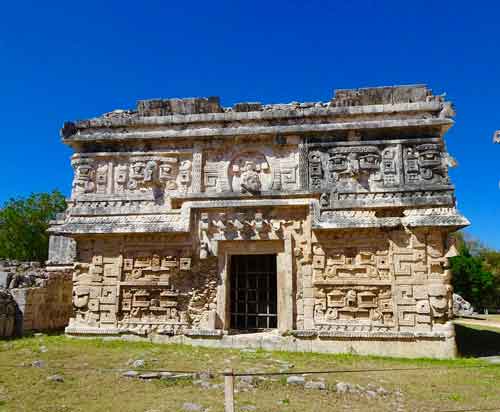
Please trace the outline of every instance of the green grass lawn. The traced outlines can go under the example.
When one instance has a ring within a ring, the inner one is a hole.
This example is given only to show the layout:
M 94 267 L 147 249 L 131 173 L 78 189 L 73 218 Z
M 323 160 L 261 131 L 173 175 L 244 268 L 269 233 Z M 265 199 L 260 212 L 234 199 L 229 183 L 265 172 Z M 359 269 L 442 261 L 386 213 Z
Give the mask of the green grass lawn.
M 495 322 L 499 322 L 500 324 L 500 314 L 491 314 L 489 315 L 483 315 L 486 319 Z
M 257 411 L 428 411 L 500 407 L 500 365 L 489 364 L 477 359 L 437 360 L 411 360 L 339 355 L 210 349 L 176 345 L 156 345 L 148 343 L 77 339 L 71 339 L 61 335 L 42 335 L 0 342 L 0 411 L 89 412 L 97 411 L 150 412 L 182 411 L 183 402 L 194 402 L 213 412 L 223 411 L 223 388 L 203 389 L 189 379 L 144 381 L 122 377 L 118 369 L 129 370 L 129 360 L 144 359 L 146 369 L 221 371 L 229 367 L 241 373 L 249 370 L 273 372 L 283 367 L 283 363 L 293 364 L 291 371 L 357 369 L 418 368 L 410 371 L 343 373 L 324 375 L 328 390 L 323 391 L 287 385 L 285 376 L 259 382 L 253 390 L 236 393 L 237 410 L 245 410 L 244 406 L 255 406 Z M 363 394 L 340 394 L 335 391 L 335 384 L 340 381 L 365 386 L 372 385 L 386 389 L 389 394 L 369 399 Z M 479 339 L 484 330 L 460 326 L 459 339 Z M 489 335 L 477 344 L 499 344 L 500 334 L 492 332 L 496 338 Z M 50 382 L 47 377 L 56 374 L 62 375 L 65 382 Z M 31 367 L 32 361 L 41 360 L 47 364 L 41 368 Z M 216 376 L 211 382 L 222 383 L 222 377 Z M 319 376 L 307 376 L 305 380 L 316 380 Z M 486 366 L 483 368 L 462 368 L 466 366 Z M 495 347 L 500 355 L 500 346 Z M 471 356 L 475 353 L 464 353 Z

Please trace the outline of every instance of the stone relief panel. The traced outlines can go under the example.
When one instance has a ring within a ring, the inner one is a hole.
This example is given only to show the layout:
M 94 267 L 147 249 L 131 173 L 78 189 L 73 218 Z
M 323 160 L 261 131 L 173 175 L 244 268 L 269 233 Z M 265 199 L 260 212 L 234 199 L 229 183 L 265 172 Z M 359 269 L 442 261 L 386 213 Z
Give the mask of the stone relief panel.
M 433 143 L 427 143 L 415 145 L 403 145 L 404 157 L 405 182 L 410 185 L 417 184 L 449 184 L 449 179 L 447 169 L 447 162 L 440 145 Z
M 180 271 L 191 271 L 191 257 L 189 257 L 189 250 L 183 251 L 178 251 L 174 250 L 165 252 L 165 251 L 140 251 L 132 252 L 126 251 L 124 255 L 123 264 L 123 272 L 122 281 L 134 281 L 138 280 L 152 282 L 160 282 L 169 284 L 171 277 L 178 275 Z
M 162 155 L 129 155 L 117 154 L 113 156 L 97 156 L 77 157 L 73 159 L 72 164 L 74 169 L 73 192 L 73 197 L 83 194 L 118 194 L 153 193 L 157 197 L 177 193 L 186 193 L 190 190 L 192 177 L 191 173 L 192 165 L 191 155 L 166 154 Z
M 79 324 L 83 324 L 92 327 L 112 327 L 116 326 L 116 317 L 117 291 L 116 286 L 119 276 L 120 267 L 119 260 L 112 258 L 105 259 L 101 256 L 94 256 L 91 263 L 75 263 L 73 274 L 73 303 L 75 311 L 75 316 L 74 321 Z
M 341 286 L 333 288 L 320 288 L 316 290 L 315 296 L 314 317 L 316 326 L 320 330 L 345 330 L 368 331 L 374 329 L 386 329 L 394 326 L 394 313 L 392 295 L 390 286 L 384 286 L 380 287 L 372 286 Z
M 203 190 L 208 193 L 219 192 L 231 192 L 254 195 L 263 192 L 278 190 L 285 190 L 290 191 L 297 190 L 299 186 L 298 179 L 298 151 L 297 146 L 274 147 L 263 145 L 253 147 L 247 146 L 225 147 L 219 150 L 206 150 L 205 155 L 205 160 L 203 172 Z
M 135 286 L 125 286 L 121 288 L 121 295 L 119 313 L 119 318 L 120 330 L 123 332 L 130 332 L 138 334 L 147 334 L 153 331 L 160 333 L 172 333 L 180 331 L 184 327 L 188 327 L 188 322 L 187 311 L 180 309 L 180 301 L 182 297 L 181 293 L 172 287 L 157 287 L 148 285 L 143 287 Z
M 450 276 L 447 266 L 447 256 L 451 256 L 453 245 L 446 242 L 447 235 L 439 230 L 421 230 L 365 230 L 345 230 L 315 234 L 312 245 L 312 262 L 313 284 L 315 288 L 315 305 L 314 314 L 315 324 L 323 328 L 323 324 L 333 323 L 337 329 L 327 328 L 327 330 L 341 330 L 360 331 L 358 322 L 343 322 L 350 316 L 370 326 L 365 330 L 373 330 L 374 324 L 378 329 L 382 327 L 404 332 L 411 331 L 430 332 L 439 331 L 444 324 L 451 319 L 452 311 Z M 357 313 L 359 307 L 355 304 L 363 295 L 368 302 L 372 298 L 370 309 Z M 352 308 L 344 313 L 339 314 L 337 308 Z M 338 302 L 335 306 L 330 302 Z
M 441 281 L 449 280 L 450 273 L 447 269 L 447 261 L 448 249 L 454 245 L 447 245 L 446 239 L 447 235 L 439 230 L 417 230 L 409 231 L 399 230 L 359 229 L 357 230 L 339 230 L 331 232 L 316 234 L 312 244 L 313 250 L 313 261 L 312 265 L 315 282 L 326 282 L 346 279 L 355 280 L 362 278 L 377 280 L 390 280 L 403 281 L 407 279 L 422 281 L 436 280 Z
M 328 208 L 332 207 L 331 193 L 336 193 L 338 200 L 342 200 L 342 194 L 348 194 L 350 200 L 358 195 L 363 196 L 371 192 L 377 193 L 387 191 L 395 196 L 395 189 L 413 190 L 417 187 L 423 189 L 427 186 L 450 185 L 447 170 L 447 156 L 441 144 L 432 139 L 417 139 L 418 143 L 410 144 L 398 140 L 376 141 L 361 143 L 313 143 L 309 144 L 308 161 L 309 187 L 311 191 L 320 193 L 320 203 L 322 208 Z
M 248 152 L 237 155 L 231 162 L 229 168 L 229 181 L 231 189 L 234 192 L 247 193 L 256 194 L 264 190 L 269 190 L 272 184 L 272 176 L 269 164 L 264 155 L 258 152 Z
M 447 264 L 445 235 L 438 230 L 429 231 L 421 230 L 416 230 L 411 233 L 399 231 L 391 231 L 390 236 L 392 247 L 392 256 L 394 276 L 397 280 L 402 280 L 406 278 L 412 278 L 424 281 L 433 279 L 438 280 L 450 280 L 450 272 L 446 269 Z
M 73 192 L 73 196 L 84 193 L 94 193 L 96 189 L 95 176 L 95 166 L 93 161 L 88 159 L 75 159 L 72 163 L 74 170 L 74 177 L 72 187 Z
M 344 189 L 349 190 L 369 190 L 370 186 L 377 182 L 381 181 L 382 177 L 380 172 L 381 154 L 377 147 L 373 146 L 357 146 L 353 147 L 341 147 L 329 149 L 328 154 L 328 179 L 340 190 Z
M 141 335 L 146 335 L 150 333 L 169 334 L 184 333 L 188 328 L 211 327 L 207 323 L 209 312 L 215 310 L 217 277 L 216 259 L 209 259 L 203 262 L 191 258 L 191 249 L 186 244 L 172 245 L 175 238 L 149 236 L 116 240 L 114 250 L 92 240 L 81 240 L 79 247 L 79 262 L 75 264 L 73 279 L 74 283 L 73 302 L 75 310 L 75 318 L 71 319 L 70 327 L 79 328 L 100 328 Z M 157 246 L 168 242 L 169 247 L 162 247 Z
M 326 191 L 330 189 L 335 191 L 364 192 L 387 186 L 393 186 L 400 183 L 396 164 L 398 157 L 397 147 L 390 146 L 382 147 L 371 145 L 362 146 L 357 144 L 356 146 L 345 146 L 333 147 L 323 146 L 312 149 L 309 153 L 309 165 L 310 187 L 315 191 Z
M 167 192 L 187 192 L 191 178 L 191 161 L 186 159 L 181 160 L 177 157 L 164 157 L 160 158 L 147 160 L 131 158 L 131 163 L 129 167 L 129 172 L 128 189 L 131 191 L 143 189 L 150 187 L 161 187 Z
M 397 322 L 401 331 L 414 331 L 412 330 L 427 332 L 437 328 L 452 318 L 452 289 L 450 285 L 446 284 L 423 284 L 410 285 L 399 285 L 395 286 L 395 291 L 397 307 Z
M 333 237 L 327 240 L 321 241 L 313 244 L 313 256 L 312 260 L 313 276 L 313 282 L 316 284 L 327 284 L 332 281 L 346 281 L 350 280 L 355 281 L 364 280 L 389 280 L 391 271 L 390 267 L 389 250 L 389 240 L 383 235 L 376 235 L 371 234 L 370 236 L 357 236 L 356 238 L 348 240 L 340 236 L 336 239 Z
M 199 231 L 199 255 L 200 259 L 205 259 L 211 256 L 217 255 L 217 242 L 223 240 L 274 240 L 283 239 L 287 236 L 293 236 L 300 237 L 304 236 L 305 213 L 294 211 L 290 209 L 284 210 L 275 210 L 268 208 L 240 208 L 235 210 L 220 210 L 204 211 L 200 212 L 198 225 Z M 301 255 L 303 257 L 302 249 L 299 247 Z

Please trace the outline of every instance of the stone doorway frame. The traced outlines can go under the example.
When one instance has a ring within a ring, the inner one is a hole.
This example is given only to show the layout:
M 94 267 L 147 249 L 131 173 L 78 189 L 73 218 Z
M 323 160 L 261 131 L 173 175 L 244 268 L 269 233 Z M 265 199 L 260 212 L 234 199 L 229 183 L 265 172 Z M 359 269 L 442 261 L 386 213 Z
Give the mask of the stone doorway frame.
M 231 290 L 230 279 L 231 255 L 247 255 L 270 254 L 276 255 L 277 298 L 277 313 L 278 315 L 277 326 L 278 331 L 282 333 L 293 329 L 294 321 L 295 304 L 293 297 L 293 283 L 294 279 L 293 264 L 293 257 L 290 239 L 283 240 L 247 240 L 219 241 L 218 248 L 218 260 L 219 282 L 217 286 L 217 314 L 218 328 L 229 331 L 230 327 L 230 308 Z

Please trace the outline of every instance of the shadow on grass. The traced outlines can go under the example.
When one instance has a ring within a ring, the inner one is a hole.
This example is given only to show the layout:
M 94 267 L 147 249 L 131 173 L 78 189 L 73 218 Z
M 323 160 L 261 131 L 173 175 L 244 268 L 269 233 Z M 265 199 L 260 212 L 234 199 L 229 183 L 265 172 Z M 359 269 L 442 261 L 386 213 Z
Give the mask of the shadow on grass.
M 488 330 L 483 330 L 456 324 L 455 323 L 456 342 L 459 356 L 466 357 L 476 357 L 500 355 L 500 333 Z

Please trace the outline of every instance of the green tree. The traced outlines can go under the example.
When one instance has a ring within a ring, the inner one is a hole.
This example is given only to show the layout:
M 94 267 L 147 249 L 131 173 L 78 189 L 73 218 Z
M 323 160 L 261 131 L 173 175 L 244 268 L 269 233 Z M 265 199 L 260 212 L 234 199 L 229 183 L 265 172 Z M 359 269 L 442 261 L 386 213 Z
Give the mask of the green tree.
M 11 199 L 5 203 L 0 212 L 0 258 L 4 258 L 28 261 L 38 261 L 42 262 L 46 260 L 48 255 L 48 235 L 47 231 L 50 219 L 55 218 L 56 214 L 65 210 L 66 206 L 65 197 L 58 191 L 56 190 L 51 193 L 43 193 L 33 194 L 26 198 Z
M 474 306 L 477 311 L 493 305 L 496 299 L 497 280 L 490 270 L 488 270 L 483 257 L 481 255 L 481 251 L 475 240 L 474 247 L 479 251 L 473 256 L 466 240 L 462 237 L 458 242 L 459 255 L 450 259 L 450 265 L 453 276 L 452 281 L 454 291 L 470 302 Z
M 494 289 L 493 296 L 489 305 L 490 306 L 497 309 L 500 308 L 500 252 L 496 250 L 486 248 L 481 251 L 479 255 L 483 261 L 486 270 L 492 273 L 494 280 Z

